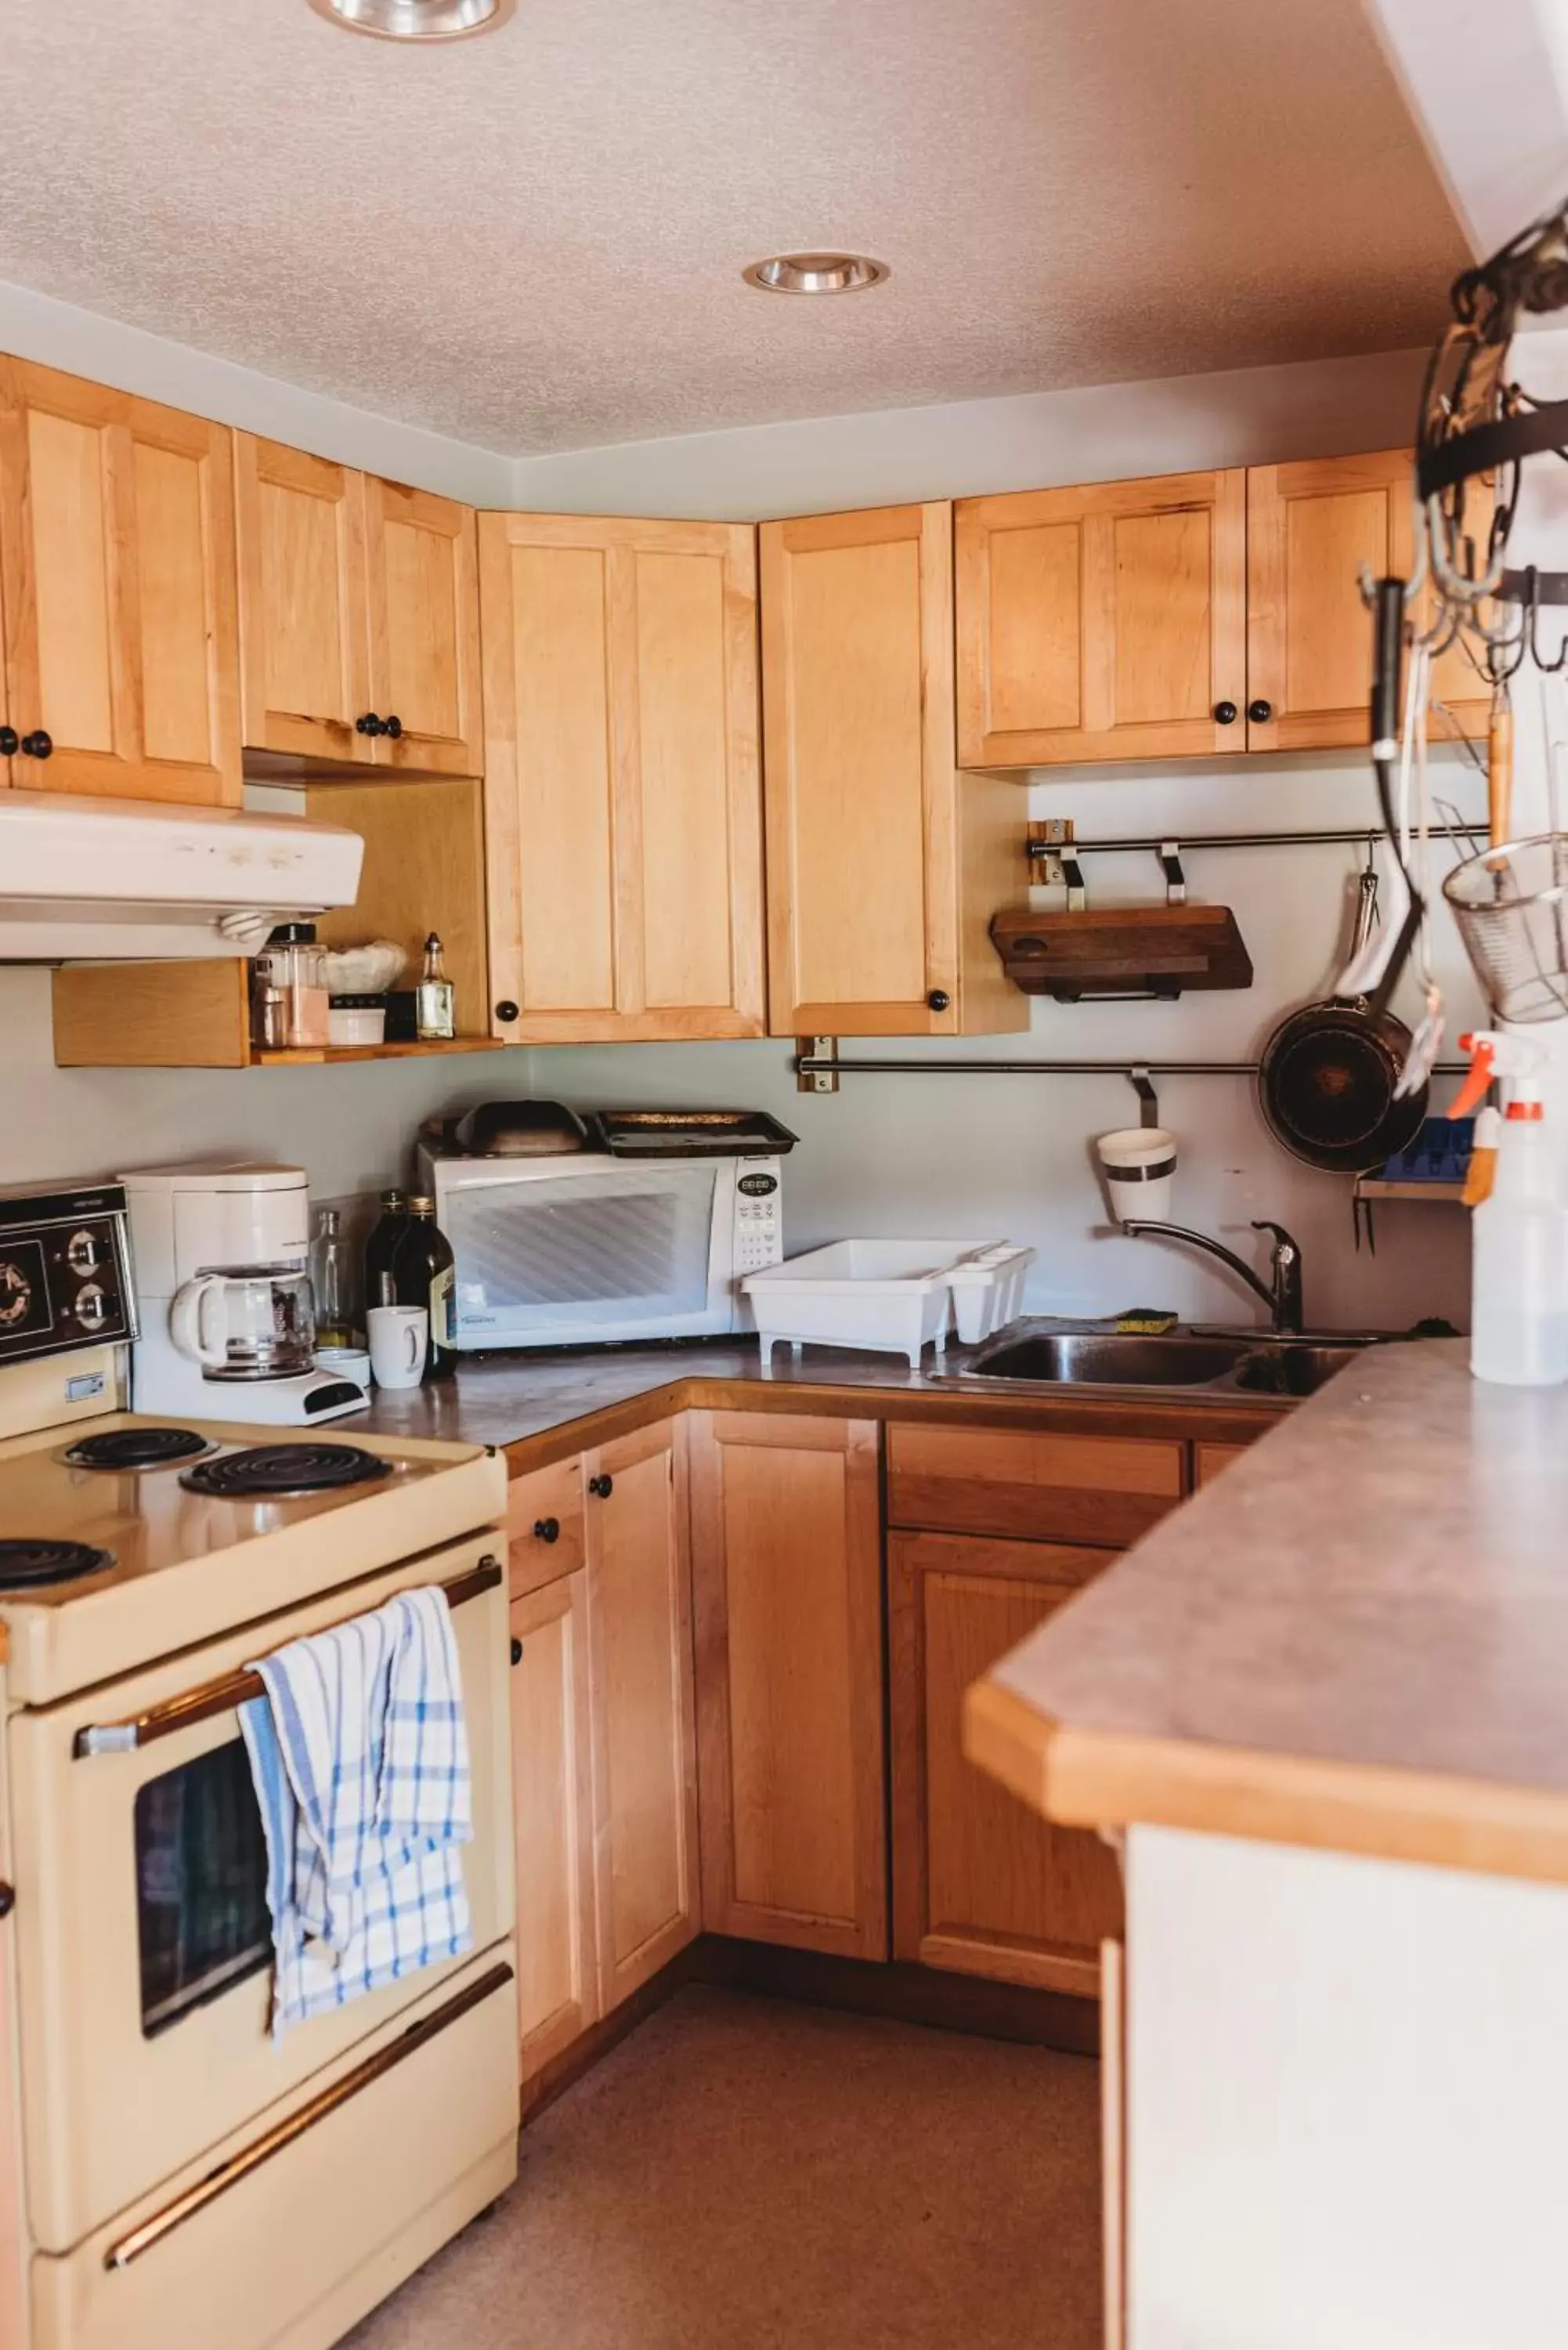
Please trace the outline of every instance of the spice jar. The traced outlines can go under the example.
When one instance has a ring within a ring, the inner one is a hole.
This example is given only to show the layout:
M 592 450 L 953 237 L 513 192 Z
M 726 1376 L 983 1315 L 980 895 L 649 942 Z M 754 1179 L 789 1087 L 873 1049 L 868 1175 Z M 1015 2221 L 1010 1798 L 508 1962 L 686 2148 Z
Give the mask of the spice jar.
M 326 1046 L 329 1041 L 329 998 L 327 982 L 326 950 L 317 943 L 315 924 L 291 921 L 275 928 L 254 966 L 253 998 L 253 1030 L 257 1045 L 269 1045 L 278 1024 L 278 1006 L 270 1000 L 274 990 L 282 997 L 282 1044 L 288 1048 Z

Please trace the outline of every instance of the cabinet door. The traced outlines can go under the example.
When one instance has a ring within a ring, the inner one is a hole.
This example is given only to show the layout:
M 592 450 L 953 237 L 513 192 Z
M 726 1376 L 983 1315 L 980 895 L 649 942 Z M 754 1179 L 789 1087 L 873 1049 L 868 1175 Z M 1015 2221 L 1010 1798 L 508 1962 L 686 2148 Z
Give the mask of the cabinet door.
M 513 1042 L 753 1036 L 763 1033 L 762 862 L 757 733 L 753 534 L 744 526 L 487 514 L 480 522 L 492 979 L 496 1000 L 517 1007 L 494 1031 Z
M 687 1497 L 683 1428 L 667 1420 L 586 1455 L 590 1659 L 594 1723 L 594 1800 L 598 1920 L 598 1983 L 601 2012 L 608 2012 L 673 1956 L 698 1932 L 698 1840 Z
M 962 500 L 956 507 L 959 759 L 965 767 L 1027 765 L 1235 753 L 1245 748 L 1245 475 L 1227 471 Z
M 703 1922 L 707 1929 L 865 1959 L 888 1957 L 877 1424 L 719 1412 L 691 1418 L 693 1575 L 697 1629 Z
M 1256 751 L 1311 749 L 1368 743 L 1374 621 L 1359 592 L 1361 571 L 1409 577 L 1415 566 L 1412 453 L 1402 450 L 1251 469 L 1248 474 L 1249 710 L 1268 706 L 1268 717 L 1248 718 L 1248 748 Z M 1484 734 L 1490 696 L 1463 654 L 1455 649 L 1433 666 L 1433 695 L 1447 705 L 1464 734 Z M 1434 720 L 1433 740 L 1443 740 L 1448 729 Z
M 949 1035 L 966 1025 L 1025 1025 L 1023 996 L 1003 997 L 983 924 L 1008 891 L 999 868 L 971 878 L 961 816 L 952 735 L 951 508 L 940 503 L 765 524 L 760 531 L 771 1023 L 773 1034 Z M 965 1022 L 961 931 L 972 884 L 978 905 L 977 972 L 995 992 L 990 1007 Z
M 42 730 L 53 752 L 13 758 L 12 781 L 30 790 L 237 805 L 241 791 L 236 593 L 231 437 L 226 429 L 96 384 L 14 359 L 0 360 L 0 565 L 6 624 L 5 660 L 8 719 L 25 739 Z
M 888 1539 L 893 1812 L 894 1954 L 899 1959 L 1080 1993 L 1096 1990 L 1100 1941 L 1120 1931 L 1123 1905 L 1116 1857 L 1092 1832 L 1052 1826 L 967 1760 L 961 1747 L 961 1706 L 966 1689 L 1111 1561 L 1105 1551 L 962 1536 L 893 1534 Z
M 363 481 L 370 667 L 369 706 L 382 721 L 395 720 L 400 731 L 373 739 L 377 765 L 424 774 L 477 775 L 483 772 L 476 534 L 473 509 L 442 497 L 369 476 Z
M 512 1648 L 511 1712 L 517 1889 L 517 1971 L 521 2034 L 521 2078 L 527 2079 L 596 2020 L 598 2005 L 592 1806 L 592 1761 L 586 1572 L 580 1570 L 514 1599 L 509 1611 Z
M 244 743 L 253 750 L 342 763 L 372 764 L 375 743 L 355 723 L 372 710 L 366 586 L 364 478 L 358 472 L 247 433 L 235 434 L 235 471 L 241 593 Z

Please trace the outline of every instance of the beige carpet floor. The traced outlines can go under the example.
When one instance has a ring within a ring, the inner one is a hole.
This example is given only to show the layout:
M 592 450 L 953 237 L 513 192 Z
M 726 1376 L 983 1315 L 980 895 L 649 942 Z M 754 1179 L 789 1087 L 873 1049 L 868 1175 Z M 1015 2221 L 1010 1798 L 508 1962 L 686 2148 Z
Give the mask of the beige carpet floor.
M 348 2337 L 355 2350 L 1096 2350 L 1099 2335 L 1097 2067 L 1082 2058 L 692 1987 L 680 1993 L 524 2132 L 520 2178 L 491 2219 L 474 2224 Z

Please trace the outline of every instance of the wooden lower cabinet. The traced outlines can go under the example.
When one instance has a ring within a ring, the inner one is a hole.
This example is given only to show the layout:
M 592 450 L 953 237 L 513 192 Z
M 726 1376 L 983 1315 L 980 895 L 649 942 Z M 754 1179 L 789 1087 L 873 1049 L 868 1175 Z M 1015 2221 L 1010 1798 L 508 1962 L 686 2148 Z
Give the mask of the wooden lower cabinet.
M 1199 1441 L 1194 1448 L 1195 1471 L 1194 1482 L 1198 1488 L 1209 1483 L 1241 1456 L 1250 1448 L 1244 1444 Z
M 1092 1833 L 1051 1826 L 965 1759 L 961 1743 L 961 1708 L 966 1688 L 1114 1559 L 1112 1551 L 970 1535 L 894 1532 L 888 1539 L 894 1957 L 1081 1994 L 1097 1988 L 1099 1943 L 1122 1927 L 1120 1876 L 1115 1855 Z
M 600 2012 L 607 2012 L 673 1957 L 699 1930 L 697 1786 L 684 1421 L 665 1420 L 586 1454 L 587 1617 L 593 1724 L 593 1779 Z
M 592 1747 L 586 1572 L 578 1570 L 514 1599 L 510 1613 L 512 1652 L 511 1696 L 517 1896 L 517 1968 L 521 2035 L 520 2074 L 525 2081 L 576 2038 L 599 2014 L 594 1862 Z
M 888 1957 L 877 1425 L 869 1421 L 720 1412 L 691 1415 L 693 1575 L 696 1626 L 704 1926 L 710 1930 L 868 1960 Z

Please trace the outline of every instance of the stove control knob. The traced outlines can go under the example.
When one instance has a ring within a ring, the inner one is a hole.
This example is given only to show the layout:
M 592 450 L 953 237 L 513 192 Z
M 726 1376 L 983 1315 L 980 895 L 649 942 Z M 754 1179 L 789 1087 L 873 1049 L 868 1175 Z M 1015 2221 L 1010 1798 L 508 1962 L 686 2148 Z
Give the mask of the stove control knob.
M 84 1274 L 96 1270 L 101 1262 L 101 1250 L 98 1236 L 84 1228 L 74 1233 L 67 1244 L 66 1255 L 68 1265 L 78 1273 Z
M 100 1328 L 109 1317 L 109 1305 L 104 1290 L 95 1283 L 87 1283 L 78 1291 L 74 1307 L 75 1317 L 88 1330 Z

